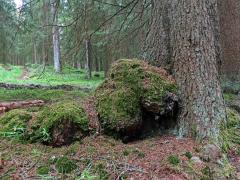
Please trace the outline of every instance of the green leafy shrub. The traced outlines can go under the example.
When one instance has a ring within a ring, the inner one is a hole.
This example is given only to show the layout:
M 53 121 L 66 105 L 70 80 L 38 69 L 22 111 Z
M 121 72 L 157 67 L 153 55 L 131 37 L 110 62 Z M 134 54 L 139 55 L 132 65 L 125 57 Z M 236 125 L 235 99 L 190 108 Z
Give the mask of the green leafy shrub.
M 76 169 L 77 167 L 76 163 L 68 158 L 69 157 L 64 156 L 59 158 L 58 159 L 56 162 L 56 168 L 59 173 L 69 173 Z
M 177 165 L 180 163 L 180 158 L 179 160 L 178 156 L 174 155 L 172 155 L 168 157 L 168 162 L 171 164 L 176 166 Z

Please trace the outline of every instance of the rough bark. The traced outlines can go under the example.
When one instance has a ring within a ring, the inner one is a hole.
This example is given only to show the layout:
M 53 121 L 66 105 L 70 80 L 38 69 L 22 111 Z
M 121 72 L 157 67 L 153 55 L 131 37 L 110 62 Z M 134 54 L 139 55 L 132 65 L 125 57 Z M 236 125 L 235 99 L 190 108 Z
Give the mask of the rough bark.
M 224 75 L 228 78 L 234 80 L 239 80 L 240 78 L 240 46 L 240 1 L 238 0 L 220 0 L 219 3 L 219 9 L 220 21 L 221 29 L 220 27 L 221 37 L 221 44 L 223 52 L 223 60 L 222 69 L 223 75 Z
M 167 0 L 153 0 L 153 5 L 152 20 L 150 29 L 147 35 L 146 40 L 144 47 L 144 51 L 143 58 L 151 63 L 151 64 L 162 67 L 169 71 L 171 71 L 171 58 L 172 50 L 170 44 L 170 14 L 169 9 L 170 11 L 170 5 L 171 1 Z
M 178 0 L 162 1 L 154 0 L 153 21 L 147 39 L 147 50 L 145 54 L 145 58 L 156 62 L 154 63 L 165 68 L 170 68 L 178 84 L 180 92 L 180 98 L 182 101 L 182 111 L 179 119 L 180 131 L 180 136 L 186 136 L 195 137 L 199 139 L 212 138 L 216 139 L 218 137 L 220 124 L 226 120 L 226 115 L 224 103 L 218 77 L 218 65 L 220 65 L 221 56 L 219 36 L 219 21 L 216 0 Z
M 180 135 L 187 136 L 195 136 L 199 139 L 212 138 L 217 140 L 219 133 L 220 124 L 226 120 L 226 116 L 225 107 L 220 85 L 218 79 L 217 60 L 218 54 L 217 56 L 218 51 L 216 47 L 216 40 L 214 23 L 212 23 L 211 15 L 210 11 L 217 12 L 216 0 L 181 0 L 177 2 L 172 0 L 172 13 L 173 11 L 171 34 L 172 39 L 174 70 L 174 75 L 180 90 L 180 99 L 181 97 L 183 107 L 180 119 Z

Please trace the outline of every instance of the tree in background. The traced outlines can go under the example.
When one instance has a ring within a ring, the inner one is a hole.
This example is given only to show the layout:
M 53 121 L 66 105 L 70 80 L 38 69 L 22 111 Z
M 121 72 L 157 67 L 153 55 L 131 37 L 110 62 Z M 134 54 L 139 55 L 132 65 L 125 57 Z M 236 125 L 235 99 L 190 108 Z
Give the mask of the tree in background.
M 240 1 L 238 0 L 223 0 L 219 1 L 219 7 L 220 23 L 221 27 L 220 31 L 221 37 L 221 43 L 223 56 L 222 67 L 221 69 L 224 76 L 225 75 L 227 79 L 235 80 L 239 80 L 240 78 L 240 24 Z
M 53 49 L 54 67 L 56 73 L 57 71 L 57 73 L 61 72 L 62 66 L 61 68 L 61 63 L 60 46 L 60 33 L 58 23 L 58 8 L 60 5 L 60 1 L 58 0 L 57 1 L 53 0 L 51 3 L 51 9 L 53 21 L 52 26 L 52 31 L 53 45 Z

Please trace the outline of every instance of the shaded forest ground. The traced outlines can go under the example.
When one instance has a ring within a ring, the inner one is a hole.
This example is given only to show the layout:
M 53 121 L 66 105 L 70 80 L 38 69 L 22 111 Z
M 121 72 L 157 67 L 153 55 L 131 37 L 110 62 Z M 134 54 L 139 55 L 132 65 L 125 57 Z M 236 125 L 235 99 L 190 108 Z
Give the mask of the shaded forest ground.
M 3 138 L 0 139 L 0 179 L 129 179 L 134 176 L 137 179 L 213 179 L 212 175 L 215 163 L 201 160 L 201 156 L 200 152 L 204 145 L 196 142 L 190 139 L 178 139 L 177 137 L 156 135 L 156 136 L 126 144 L 103 135 L 86 137 L 83 141 L 77 142 L 69 146 L 58 148 L 54 148 L 39 144 L 22 144 L 14 140 Z M 68 91 L 64 90 L 21 89 L 11 90 L 0 88 L 0 102 L 7 101 L 43 99 L 47 104 L 60 101 L 69 100 L 80 101 L 93 92 L 88 93 L 77 90 Z M 228 158 L 234 166 L 231 166 L 226 162 L 219 171 L 223 171 L 225 175 L 230 177 L 235 170 L 240 171 L 240 148 L 236 145 L 232 150 L 228 152 Z M 27 73 L 20 67 L 18 70 L 3 68 L 12 75 L 3 74 L 6 78 L 1 80 L 9 83 L 8 79 L 12 79 L 12 83 L 16 82 L 21 79 L 19 83 L 26 83 L 24 76 L 30 74 L 31 70 Z M 237 98 L 235 94 L 225 94 L 225 99 L 229 102 Z M 97 81 L 93 81 L 91 88 L 101 82 L 101 78 L 96 77 Z M 27 109 L 30 111 L 38 111 L 42 107 L 35 107 Z M 51 79 L 51 84 L 58 84 L 61 78 L 57 77 L 55 82 Z M 72 75 L 65 74 L 70 80 Z M 80 81 L 84 81 L 84 72 Z M 75 82 L 77 75 L 74 75 Z M 47 82 L 46 79 L 41 82 Z

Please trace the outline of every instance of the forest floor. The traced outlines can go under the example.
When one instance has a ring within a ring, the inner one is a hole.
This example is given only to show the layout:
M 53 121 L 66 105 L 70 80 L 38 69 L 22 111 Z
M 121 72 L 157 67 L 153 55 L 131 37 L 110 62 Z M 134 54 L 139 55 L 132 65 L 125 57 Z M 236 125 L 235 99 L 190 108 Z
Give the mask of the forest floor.
M 86 180 L 95 179 L 147 179 L 145 180 L 154 179 L 176 180 L 187 179 L 198 179 L 207 180 L 213 179 L 212 175 L 213 163 L 201 159 L 201 151 L 204 145 L 196 142 L 191 139 L 182 139 L 172 136 L 162 136 L 158 135 L 126 144 L 119 140 L 116 140 L 110 137 L 99 134 L 88 137 L 79 142 L 76 142 L 68 146 L 56 148 L 36 143 L 34 144 L 26 144 L 12 139 L 0 138 L 0 179 L 82 179 Z M 24 89 L 6 89 L 0 88 L 0 102 L 8 102 L 34 100 L 42 100 L 48 104 L 59 101 L 68 100 L 80 101 L 93 92 L 88 93 L 77 90 L 72 90 L 68 91 L 64 90 Z M 230 177 L 231 173 L 235 170 L 240 171 L 240 148 L 230 150 L 227 156 L 233 166 L 224 163 L 221 170 L 225 175 Z M 25 82 L 25 77 L 29 77 L 31 70 L 24 71 L 21 67 L 17 70 L 9 69 L 3 69 L 12 75 L 6 75 L 0 71 L 0 77 L 6 76 L 2 82 L 8 82 L 7 79 L 11 79 L 12 84 L 18 80 Z M 66 168 L 74 166 L 73 171 L 65 173 L 59 169 L 60 163 L 59 159 L 68 159 L 67 163 L 63 165 Z M 96 77 L 97 79 L 92 81 L 90 87 L 94 87 L 102 81 L 102 77 Z M 57 84 L 61 77 L 57 77 L 51 84 Z M 234 98 L 234 95 L 226 95 L 226 98 Z M 73 74 L 74 77 L 69 77 L 69 79 L 74 79 L 78 76 Z M 82 80 L 84 82 L 84 74 L 81 74 Z M 45 78 L 42 82 L 47 82 Z M 240 174 L 238 174 L 238 179 L 240 179 Z M 68 73 L 63 76 L 69 76 Z
M 54 86 L 55 85 L 63 85 L 61 84 L 68 85 L 86 87 L 91 88 L 95 88 L 103 81 L 104 77 L 104 73 L 102 72 L 94 72 L 92 73 L 93 77 L 89 80 L 90 79 L 86 79 L 86 74 L 85 70 L 73 69 L 75 68 L 68 67 L 64 67 L 62 71 L 62 73 L 55 73 L 52 66 L 46 66 L 46 67 L 39 65 L 31 65 L 23 67 L 23 66 L 0 65 L 0 82 L 2 83 L 19 84 L 31 84 L 50 85 Z

